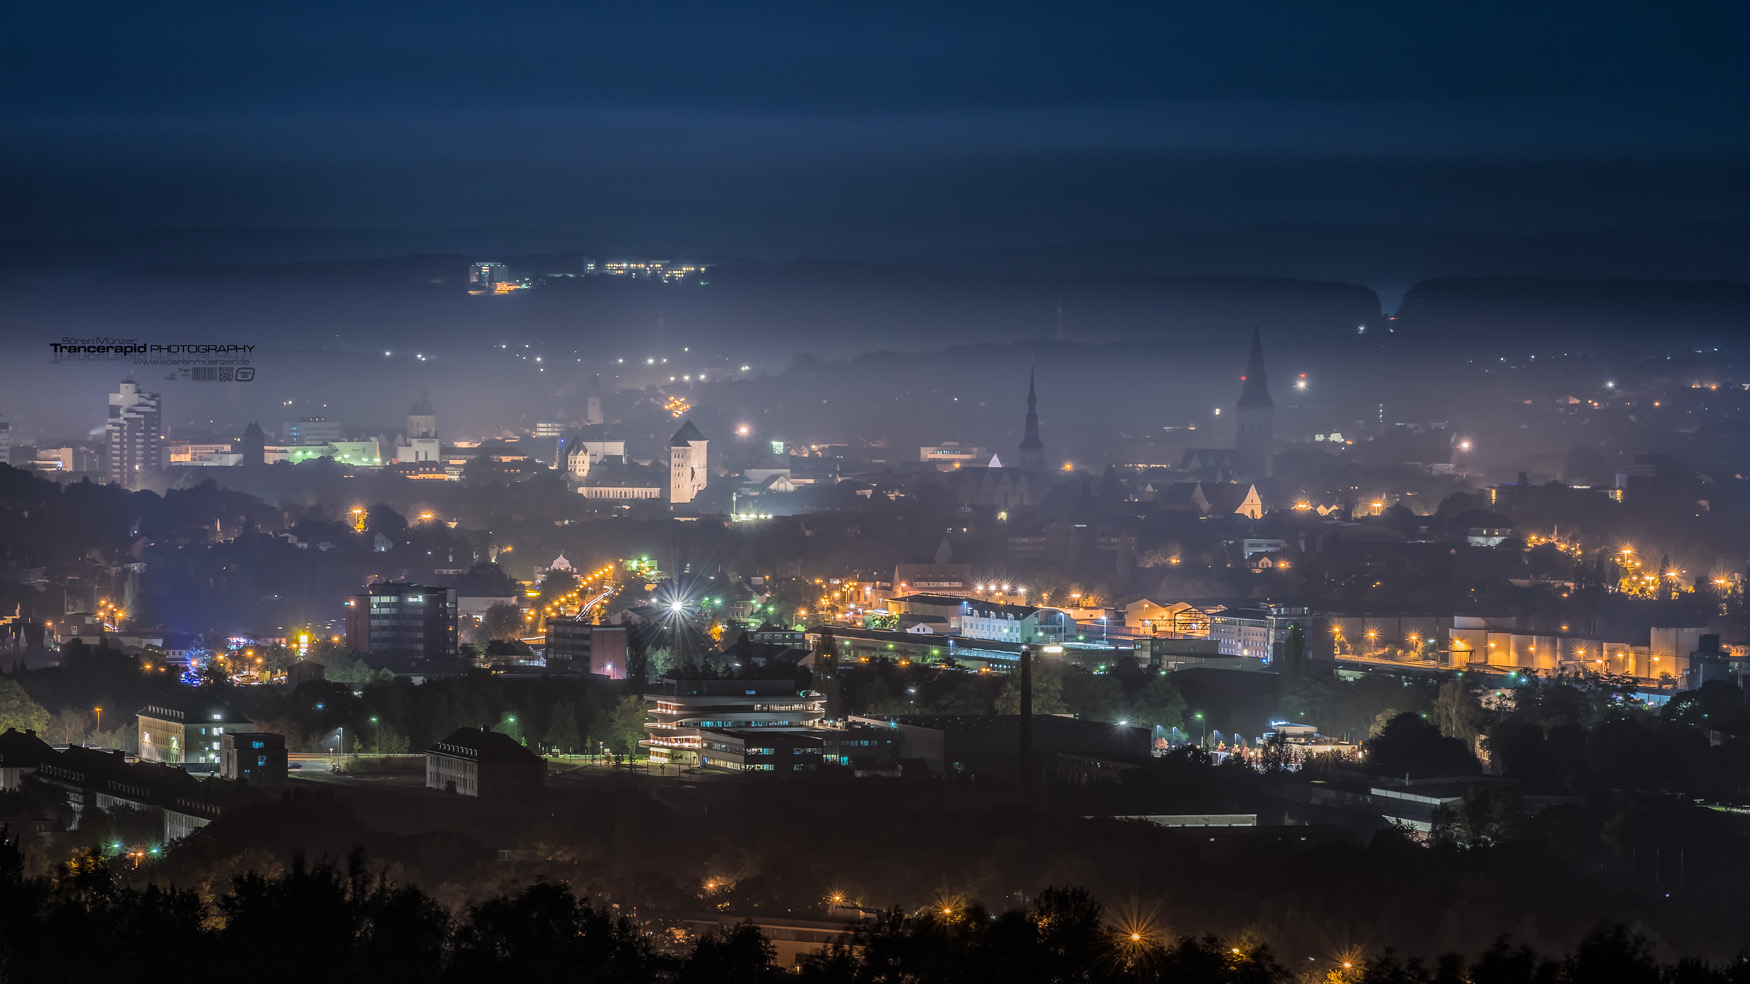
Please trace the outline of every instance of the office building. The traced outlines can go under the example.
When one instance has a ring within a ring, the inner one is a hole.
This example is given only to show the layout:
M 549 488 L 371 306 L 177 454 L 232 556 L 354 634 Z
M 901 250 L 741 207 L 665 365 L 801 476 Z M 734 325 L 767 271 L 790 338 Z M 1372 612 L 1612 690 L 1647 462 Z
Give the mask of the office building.
M 220 738 L 221 757 L 219 775 L 224 779 L 257 782 L 277 782 L 286 780 L 289 760 L 283 735 L 260 732 L 223 733 Z
M 1267 661 L 1280 654 L 1291 630 L 1298 625 L 1303 633 L 1311 628 L 1310 609 L 1269 604 L 1259 608 L 1224 609 L 1211 612 L 1208 616 L 1208 638 L 1216 643 L 1222 655 L 1257 658 Z
M 893 756 L 902 761 L 915 761 L 931 775 L 1008 780 L 1019 778 L 1020 715 L 964 715 L 851 716 L 850 724 L 891 729 L 894 733 Z M 1150 729 L 1050 715 L 1032 716 L 1032 778 L 1058 775 L 1058 759 L 1061 754 L 1126 758 L 1141 761 L 1150 753 Z
M 962 638 L 1014 643 L 1060 644 L 1075 632 L 1075 621 L 1058 609 L 1002 604 L 970 600 L 963 602 L 959 622 L 959 633 Z
M 130 375 L 122 381 L 116 392 L 109 394 L 107 425 L 107 477 L 112 484 L 135 488 L 142 478 L 162 470 L 165 465 L 164 437 L 162 427 L 162 398 L 160 394 L 145 392 Z
M 0 417 L 0 465 L 11 465 L 11 438 L 10 423 Z
M 370 585 L 366 593 L 347 599 L 345 618 L 347 645 L 353 652 L 368 653 L 387 663 L 404 666 L 420 661 L 443 661 L 458 656 L 456 589 L 387 582 Z
M 644 694 L 648 713 L 646 724 L 648 737 L 640 742 L 656 764 L 698 765 L 708 732 L 763 732 L 783 729 L 806 732 L 818 726 L 825 716 L 825 695 L 812 691 L 798 692 L 791 680 L 663 680 L 664 692 Z
M 788 774 L 815 771 L 822 762 L 825 734 L 795 731 L 720 729 L 708 729 L 701 732 L 699 754 L 701 766 L 734 771 Z
M 670 443 L 670 478 L 669 501 L 674 504 L 689 503 L 706 488 L 707 480 L 707 440 L 689 419 L 676 433 Z
M 547 768 L 544 760 L 509 736 L 489 729 L 463 727 L 426 749 L 426 787 L 465 796 L 487 798 L 535 795 L 543 789 Z
M 595 625 L 587 614 L 578 616 L 547 619 L 545 658 L 549 668 L 572 668 L 618 680 L 625 679 L 628 650 L 627 630 L 624 626 Z
M 508 268 L 505 263 L 494 261 L 480 261 L 471 264 L 469 271 L 469 284 L 471 288 L 490 288 L 509 281 Z
M 197 765 L 210 772 L 222 763 L 222 737 L 227 734 L 252 731 L 251 721 L 223 702 L 190 694 L 182 699 L 159 701 L 141 708 L 137 713 L 140 761 L 182 766 Z
M 296 421 L 284 423 L 284 432 L 286 443 L 293 446 L 310 447 L 320 447 L 344 440 L 344 436 L 338 423 L 330 419 L 321 417 L 306 417 Z

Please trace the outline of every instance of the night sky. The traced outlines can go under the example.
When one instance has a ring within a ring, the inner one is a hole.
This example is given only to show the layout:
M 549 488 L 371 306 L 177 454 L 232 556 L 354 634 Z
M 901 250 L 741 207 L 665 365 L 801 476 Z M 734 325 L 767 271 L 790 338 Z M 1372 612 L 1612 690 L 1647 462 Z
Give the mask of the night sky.
M 1548 230 L 1750 217 L 1746 7 L 1732 3 L 1293 3 L 1015 4 L 194 4 L 41 4 L 11 18 L 0 38 L 0 74 L 6 86 L 0 204 L 8 236 L 65 236 L 213 225 L 429 229 L 511 227 L 575 233 L 584 241 L 775 256 L 1109 239 L 1286 220 L 1405 221 L 1488 231 Z

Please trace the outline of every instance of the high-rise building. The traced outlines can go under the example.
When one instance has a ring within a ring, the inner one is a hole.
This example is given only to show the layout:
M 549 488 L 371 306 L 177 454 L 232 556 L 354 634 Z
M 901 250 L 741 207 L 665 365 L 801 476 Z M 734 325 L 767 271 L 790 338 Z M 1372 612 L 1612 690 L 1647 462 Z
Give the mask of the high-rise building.
M 435 412 L 424 394 L 411 407 L 407 415 L 405 436 L 410 440 L 418 438 L 437 438 Z
M 1034 375 L 1030 370 L 1029 387 L 1025 423 L 1024 436 L 1019 446 L 1018 464 L 1021 469 L 1032 471 L 1044 471 L 1045 465 L 1044 446 L 1040 437 L 1038 419 L 1036 408 L 1036 392 Z
M 135 488 L 143 476 L 161 471 L 165 465 L 165 451 L 162 427 L 162 395 L 143 391 L 130 374 L 121 382 L 117 392 L 109 394 L 107 425 L 107 473 L 110 483 Z
M 348 648 L 355 652 L 368 653 L 389 664 L 405 666 L 421 660 L 441 660 L 455 657 L 458 653 L 456 589 L 384 582 L 370 585 L 366 593 L 349 597 L 346 602 L 345 624 Z
M 1242 391 L 1235 407 L 1236 431 L 1234 463 L 1239 476 L 1250 478 L 1266 478 L 1271 476 L 1273 468 L 1274 406 L 1268 390 L 1259 331 L 1255 326 L 1245 373 L 1242 377 Z
M 11 439 L 10 424 L 0 417 L 0 464 L 7 465 L 11 464 Z
M 707 480 L 707 441 L 693 423 L 688 419 L 670 441 L 671 465 L 670 502 L 676 504 L 689 503 L 706 488 Z
M 480 261 L 474 263 L 470 266 L 469 283 L 471 287 L 490 287 L 508 281 L 508 269 L 505 263 L 494 261 Z

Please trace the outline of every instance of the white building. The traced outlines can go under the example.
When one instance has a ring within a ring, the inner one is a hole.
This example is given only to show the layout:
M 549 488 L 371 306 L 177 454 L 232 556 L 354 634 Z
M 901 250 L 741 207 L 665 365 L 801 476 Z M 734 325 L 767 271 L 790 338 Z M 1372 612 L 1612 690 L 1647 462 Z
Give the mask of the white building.
M 108 458 L 107 472 L 110 483 L 134 488 L 143 475 L 161 471 L 165 465 L 164 436 L 162 430 L 162 399 L 160 394 L 144 392 L 130 375 L 122 381 L 117 392 L 109 394 L 106 430 Z
M 441 460 L 441 446 L 439 441 L 432 437 L 409 437 L 405 442 L 396 446 L 394 459 L 399 463 L 434 462 Z

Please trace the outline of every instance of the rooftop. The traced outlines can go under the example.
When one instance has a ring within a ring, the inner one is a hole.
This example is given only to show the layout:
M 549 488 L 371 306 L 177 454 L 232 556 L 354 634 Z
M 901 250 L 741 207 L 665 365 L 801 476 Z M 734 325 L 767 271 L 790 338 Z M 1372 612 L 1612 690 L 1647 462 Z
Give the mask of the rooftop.
M 511 764 L 541 763 L 542 759 L 508 735 L 486 729 L 465 727 L 458 729 L 442 740 L 426 749 L 428 753 L 449 754 L 481 761 Z

